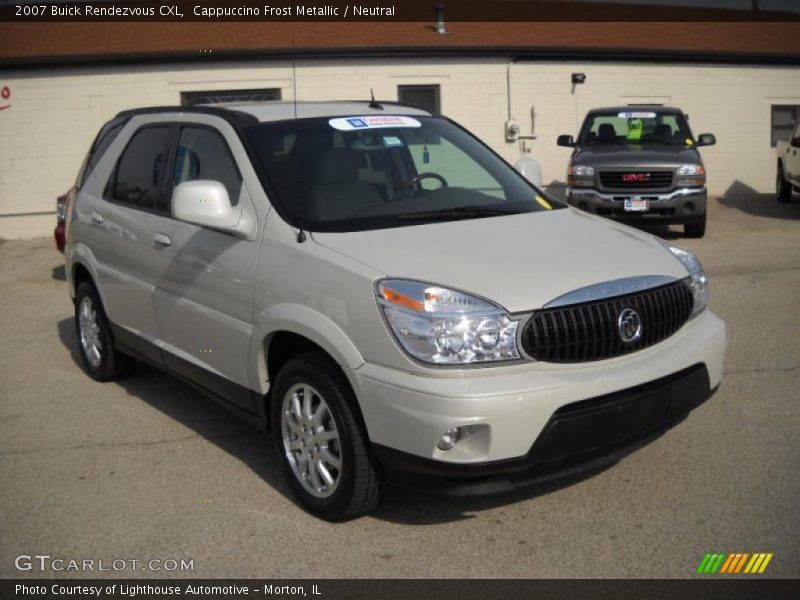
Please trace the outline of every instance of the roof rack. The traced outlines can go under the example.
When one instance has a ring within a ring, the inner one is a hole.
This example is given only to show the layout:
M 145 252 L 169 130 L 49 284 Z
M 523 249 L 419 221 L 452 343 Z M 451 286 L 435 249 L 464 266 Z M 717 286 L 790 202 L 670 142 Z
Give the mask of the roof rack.
M 157 107 L 147 107 L 125 110 L 118 113 L 116 117 L 130 118 L 134 116 L 170 112 L 181 112 L 212 115 L 225 119 L 232 125 L 246 125 L 258 123 L 258 119 L 253 115 L 240 111 L 222 107 L 204 106 L 159 106 Z

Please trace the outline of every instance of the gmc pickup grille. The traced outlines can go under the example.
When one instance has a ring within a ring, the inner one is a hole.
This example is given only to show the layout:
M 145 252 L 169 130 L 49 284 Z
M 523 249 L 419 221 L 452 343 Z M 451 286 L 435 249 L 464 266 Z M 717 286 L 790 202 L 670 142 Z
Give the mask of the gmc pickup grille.
M 606 188 L 613 189 L 657 189 L 662 188 L 666 189 L 671 187 L 673 179 L 673 171 L 602 171 L 599 174 L 601 184 Z
M 540 361 L 560 363 L 574 363 L 600 360 L 619 356 L 646 348 L 666 339 L 679 330 L 690 317 L 693 306 L 692 292 L 686 283 L 680 281 L 628 295 L 585 303 L 536 311 L 524 327 L 521 338 L 523 348 L 530 357 Z M 641 336 L 637 341 L 627 344 L 622 341 L 618 322 L 621 311 L 629 306 L 637 311 L 641 319 Z

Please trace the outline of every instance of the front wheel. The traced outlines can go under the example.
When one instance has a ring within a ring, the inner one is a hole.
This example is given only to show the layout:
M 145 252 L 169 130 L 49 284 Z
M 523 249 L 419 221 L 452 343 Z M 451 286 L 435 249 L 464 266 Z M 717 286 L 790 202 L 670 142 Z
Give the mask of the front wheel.
M 706 234 L 707 212 L 705 212 L 699 217 L 693 221 L 684 225 L 684 232 L 686 237 L 691 238 L 701 238 Z
M 785 180 L 782 168 L 779 166 L 777 171 L 776 188 L 776 195 L 777 201 L 783 203 L 791 201 L 792 188 L 790 184 Z
M 303 506 L 313 514 L 329 521 L 342 521 L 363 515 L 373 510 L 379 503 L 382 485 L 377 466 L 367 446 L 368 442 L 356 408 L 356 400 L 341 371 L 325 357 L 318 354 L 306 354 L 290 360 L 279 371 L 272 393 L 271 416 L 274 441 L 293 491 Z

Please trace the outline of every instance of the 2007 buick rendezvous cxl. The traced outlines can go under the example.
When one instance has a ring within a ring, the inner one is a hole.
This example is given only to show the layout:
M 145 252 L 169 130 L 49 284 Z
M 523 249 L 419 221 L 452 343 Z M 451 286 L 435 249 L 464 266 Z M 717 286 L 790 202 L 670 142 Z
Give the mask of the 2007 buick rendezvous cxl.
M 489 148 L 451 120 L 392 103 L 338 102 L 326 103 L 261 103 L 189 108 L 151 108 L 122 112 L 103 127 L 85 160 L 82 186 L 68 216 L 66 264 L 82 359 L 89 376 L 104 382 L 124 374 L 131 357 L 165 368 L 197 386 L 258 427 L 270 428 L 293 491 L 308 510 L 331 521 L 355 517 L 376 507 L 385 481 L 462 493 L 494 493 L 613 461 L 672 425 L 710 396 L 720 383 L 726 339 L 724 324 L 707 310 L 707 279 L 696 257 L 643 232 L 561 205 L 536 189 Z

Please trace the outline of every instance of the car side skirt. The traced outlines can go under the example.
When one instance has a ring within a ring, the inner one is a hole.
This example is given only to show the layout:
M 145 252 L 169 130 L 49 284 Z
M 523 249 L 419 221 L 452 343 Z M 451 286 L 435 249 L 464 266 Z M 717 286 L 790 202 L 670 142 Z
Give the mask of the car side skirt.
M 135 359 L 167 372 L 202 392 L 234 415 L 261 429 L 267 429 L 267 413 L 263 396 L 254 391 L 208 371 L 167 351 L 119 326 L 112 323 L 111 330 L 115 348 L 119 351 Z

